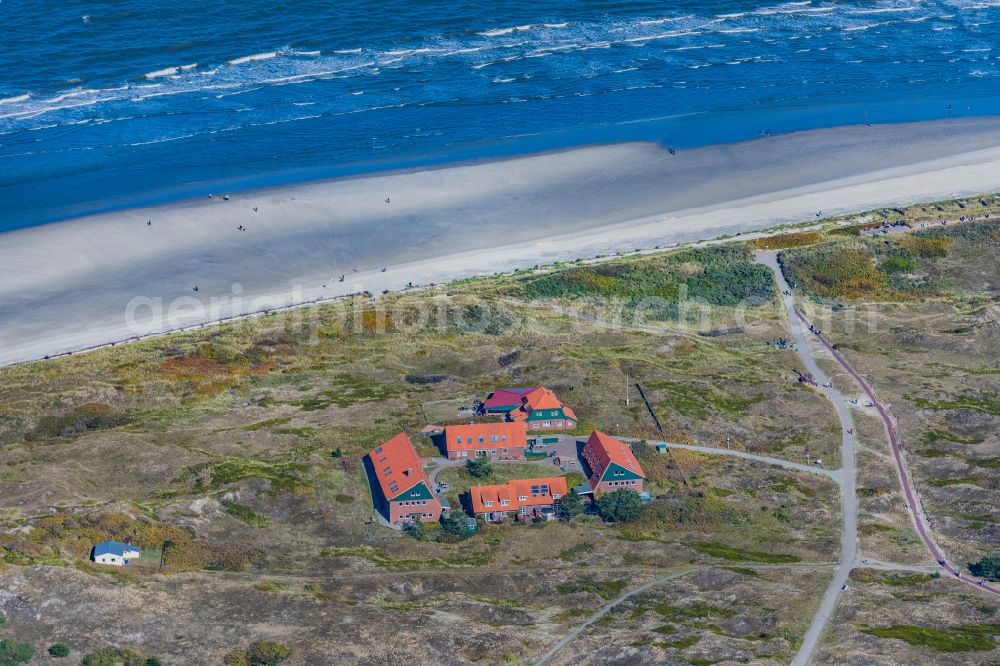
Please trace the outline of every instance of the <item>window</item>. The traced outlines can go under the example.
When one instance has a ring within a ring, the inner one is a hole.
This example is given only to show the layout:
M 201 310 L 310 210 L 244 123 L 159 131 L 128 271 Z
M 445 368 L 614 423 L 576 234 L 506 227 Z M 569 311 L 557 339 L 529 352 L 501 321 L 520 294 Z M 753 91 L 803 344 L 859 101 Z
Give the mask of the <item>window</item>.
M 493 502 L 491 501 L 484 501 L 483 504 L 486 507 L 491 507 L 493 506 Z
M 383 450 L 381 446 L 380 446 L 375 449 L 375 453 L 377 454 L 381 454 Z
M 472 444 L 473 440 L 474 439 L 470 436 L 468 437 L 467 438 L 467 442 L 468 444 Z
M 521 501 L 525 501 L 529 498 L 526 496 L 518 496 L 518 500 Z
M 510 503 L 510 501 L 508 500 L 501 500 L 500 503 L 501 506 L 508 506 Z
M 501 440 L 504 442 L 508 441 L 507 440 L 507 436 L 505 434 L 501 436 Z
M 546 484 L 542 484 L 541 487 L 541 494 L 548 494 L 549 492 L 549 486 Z
M 504 448 L 501 450 L 504 455 L 508 454 L 508 449 L 506 448 Z
M 551 421 L 546 421 L 543 423 L 543 427 L 549 428 L 552 424 Z
M 461 444 L 462 443 L 462 439 L 461 436 L 457 436 L 456 438 L 456 442 L 457 444 Z
M 497 435 L 492 435 L 491 438 L 491 442 L 495 442 L 499 441 L 499 439 Z
M 563 495 L 553 493 L 552 496 L 553 500 L 557 500 L 561 498 L 562 496 Z
M 532 495 L 536 495 L 539 494 L 539 486 L 537 485 L 532 485 L 531 487 L 531 491 Z

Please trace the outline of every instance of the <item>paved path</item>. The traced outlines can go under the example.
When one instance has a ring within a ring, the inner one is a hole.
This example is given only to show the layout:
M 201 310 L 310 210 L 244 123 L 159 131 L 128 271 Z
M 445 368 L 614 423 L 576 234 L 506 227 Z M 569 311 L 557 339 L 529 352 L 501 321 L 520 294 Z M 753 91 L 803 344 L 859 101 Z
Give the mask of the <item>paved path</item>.
M 843 481 L 843 470 L 831 470 L 790 461 L 783 459 L 759 455 L 740 450 L 733 450 L 720 448 L 658 441 L 646 439 L 652 445 L 663 443 L 669 448 L 684 449 L 714 455 L 722 455 L 736 457 L 765 463 L 790 469 L 826 476 L 840 485 Z M 624 441 L 636 442 L 641 440 L 635 438 L 619 437 Z
M 892 419 L 885 408 L 876 397 L 872 389 L 828 340 L 821 336 L 815 336 L 825 346 L 835 359 L 859 385 L 873 404 L 884 424 L 892 450 L 908 511 L 922 541 L 943 570 L 971 586 L 1000 596 L 1000 588 L 994 585 L 981 584 L 969 578 L 961 578 L 959 569 L 947 562 L 942 550 L 931 534 L 914 493 L 895 430 Z M 798 317 L 805 323 L 805 317 L 796 310 Z
M 825 390 L 833 402 L 844 427 L 842 501 L 844 517 L 844 528 L 841 563 L 822 601 L 797 655 L 793 661 L 793 666 L 804 666 L 808 664 L 821 634 L 832 614 L 841 590 L 852 568 L 860 564 L 872 568 L 904 568 L 900 565 L 863 562 L 857 562 L 857 505 L 853 440 L 846 430 L 851 422 L 850 412 L 843 395 L 833 388 Z M 940 548 L 931 535 L 916 499 L 891 417 L 875 395 L 872 389 L 825 337 L 818 334 L 808 334 L 817 340 L 858 384 L 873 404 L 883 422 L 891 447 L 910 516 L 924 544 L 943 570 L 972 587 L 1000 596 L 1000 588 L 960 577 L 960 571 L 947 562 Z M 797 344 L 797 350 L 807 368 L 821 385 L 830 381 L 818 366 L 805 339 L 809 321 L 794 304 L 788 285 L 777 262 L 777 252 L 759 252 L 755 260 L 771 268 L 775 275 Z M 918 570 L 927 571 L 927 566 Z
M 624 594 L 606 605 L 582 624 L 566 636 L 535 662 L 535 666 L 541 666 L 554 656 L 557 652 L 587 628 L 596 622 L 618 605 L 633 596 L 665 582 L 685 576 L 698 569 L 698 567 L 693 567 L 669 574 L 642 585 Z
M 857 500 L 853 437 L 848 430 L 854 426 L 846 398 L 836 388 L 823 388 L 836 410 L 842 428 L 842 469 L 841 496 L 843 523 L 841 561 L 813 619 L 798 652 L 792 662 L 792 666 L 804 666 L 809 663 L 822 633 L 833 613 L 842 588 L 846 585 L 850 572 L 857 563 Z M 773 272 L 786 309 L 792 334 L 796 344 L 796 350 L 804 365 L 820 385 L 830 383 L 829 379 L 816 362 L 807 339 L 808 331 L 808 322 L 795 306 L 792 296 L 784 294 L 791 291 L 777 262 L 777 252 L 759 252 L 755 261 L 769 267 Z

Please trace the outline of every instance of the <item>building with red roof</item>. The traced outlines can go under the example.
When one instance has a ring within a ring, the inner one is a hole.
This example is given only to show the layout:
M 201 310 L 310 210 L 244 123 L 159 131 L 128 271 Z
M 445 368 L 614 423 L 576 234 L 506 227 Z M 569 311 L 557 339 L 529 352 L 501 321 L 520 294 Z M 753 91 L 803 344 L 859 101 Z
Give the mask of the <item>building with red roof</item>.
M 484 410 L 488 413 L 504 414 L 507 420 L 515 422 L 523 422 L 528 431 L 571 430 L 577 427 L 578 420 L 573 410 L 563 404 L 552 391 L 544 387 L 529 388 L 499 389 L 493 392 L 483 403 Z
M 565 477 L 549 477 L 509 481 L 505 484 L 481 486 L 473 486 L 470 490 L 471 505 L 476 516 L 491 521 L 501 520 L 511 514 L 521 516 L 536 515 L 547 509 L 552 509 L 567 492 L 567 485 Z
M 416 452 L 408 437 L 400 433 L 366 455 L 365 463 L 370 478 L 375 508 L 393 525 L 403 525 L 413 521 L 430 522 L 439 520 L 442 512 L 442 503 L 433 492 L 429 481 L 423 470 L 423 462 Z
M 483 456 L 489 458 L 503 460 L 524 460 L 527 443 L 526 431 L 523 423 L 499 422 L 461 425 L 450 425 L 445 428 L 445 445 L 448 459 L 455 460 Z
M 595 493 L 611 492 L 620 488 L 628 488 L 639 492 L 643 492 L 643 483 L 646 476 L 630 447 L 626 444 L 602 432 L 595 430 L 588 439 L 582 451 L 582 455 L 591 469 L 590 485 Z
M 533 388 L 509 388 L 507 389 L 498 389 L 489 395 L 483 403 L 483 408 L 486 413 L 494 414 L 505 414 L 520 407 L 523 402 L 524 396 L 534 390 Z

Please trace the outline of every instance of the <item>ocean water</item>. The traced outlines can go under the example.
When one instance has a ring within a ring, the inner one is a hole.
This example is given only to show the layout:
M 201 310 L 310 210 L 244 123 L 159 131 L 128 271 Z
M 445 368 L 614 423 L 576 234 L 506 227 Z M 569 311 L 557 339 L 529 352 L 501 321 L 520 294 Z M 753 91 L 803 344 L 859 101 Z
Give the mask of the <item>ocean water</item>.
M 1000 113 L 1000 0 L 906 0 L 764 2 L 707 0 L 672 2 L 545 0 L 494 2 L 479 0 L 218 1 L 94 0 L 0 1 L 0 230 L 29 226 L 91 212 L 264 185 L 619 140 L 651 140 L 679 148 L 747 139 L 773 132 L 865 122 L 878 123 Z

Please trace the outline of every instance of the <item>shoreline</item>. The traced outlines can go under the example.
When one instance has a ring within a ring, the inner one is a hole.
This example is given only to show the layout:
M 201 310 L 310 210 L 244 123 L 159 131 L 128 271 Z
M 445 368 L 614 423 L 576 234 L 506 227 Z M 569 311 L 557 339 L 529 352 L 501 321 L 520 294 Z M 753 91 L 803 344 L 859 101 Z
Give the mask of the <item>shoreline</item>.
M 0 234 L 0 264 L 10 267 L 0 286 L 0 365 L 16 364 L 254 316 L 336 300 L 364 291 L 373 293 L 485 275 L 599 255 L 632 254 L 635 249 L 667 248 L 737 234 L 743 237 L 782 225 L 806 223 L 822 210 L 822 217 L 1000 190 L 1000 118 L 982 118 L 888 126 L 854 126 L 789 134 L 668 154 L 656 145 L 638 143 L 601 145 L 506 159 L 339 179 L 245 192 L 230 199 L 192 200 L 26 228 Z M 129 328 L 123 315 L 135 299 L 185 305 L 189 311 L 168 326 L 162 321 Z M 227 299 L 235 310 L 213 317 L 204 304 Z

